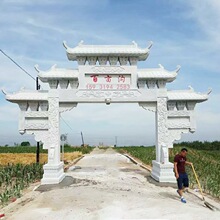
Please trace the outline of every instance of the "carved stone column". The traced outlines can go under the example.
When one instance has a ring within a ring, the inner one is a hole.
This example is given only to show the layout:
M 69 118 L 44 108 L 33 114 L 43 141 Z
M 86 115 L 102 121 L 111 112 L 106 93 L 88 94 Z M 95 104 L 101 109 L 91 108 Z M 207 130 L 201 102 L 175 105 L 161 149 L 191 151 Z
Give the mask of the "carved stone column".
M 43 166 L 44 171 L 43 178 L 41 181 L 41 184 L 56 184 L 62 181 L 65 176 L 63 166 L 63 162 L 60 161 L 60 136 L 59 125 L 60 121 L 59 104 L 59 95 L 57 90 L 51 89 L 48 94 L 48 101 L 49 107 L 48 111 L 49 129 L 48 134 L 49 132 L 48 153 L 48 163 Z
M 155 116 L 156 122 L 156 160 L 153 160 L 152 163 L 153 166 L 151 176 L 156 180 L 160 182 L 176 182 L 176 181 L 173 170 L 173 163 L 170 163 L 168 159 L 169 158 L 168 149 L 169 148 L 168 143 L 168 136 L 169 134 L 167 126 L 166 127 L 167 121 L 167 98 L 165 97 L 158 97 L 157 99 L 156 118 Z

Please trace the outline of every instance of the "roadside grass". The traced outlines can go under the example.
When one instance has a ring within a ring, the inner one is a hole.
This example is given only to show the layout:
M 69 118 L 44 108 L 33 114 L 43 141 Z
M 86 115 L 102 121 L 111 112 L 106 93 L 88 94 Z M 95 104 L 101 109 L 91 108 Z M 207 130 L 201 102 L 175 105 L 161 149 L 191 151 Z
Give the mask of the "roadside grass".
M 41 146 L 40 151 L 40 164 L 35 163 L 36 161 L 36 147 L 23 147 L 19 146 L 17 147 L 0 147 L 0 208 L 6 205 L 10 202 L 14 201 L 22 195 L 23 190 L 29 186 L 32 183 L 40 181 L 43 175 L 43 166 L 47 161 L 47 150 L 43 150 Z M 84 154 L 90 153 L 93 149 L 92 147 L 75 147 L 65 146 L 64 152 L 64 160 L 65 164 L 70 163 L 77 158 L 78 158 Z M 62 152 L 61 157 L 62 159 Z
M 212 150 L 206 150 L 194 148 L 191 146 L 187 146 L 188 151 L 187 158 L 188 161 L 193 162 L 196 171 L 199 179 L 201 183 L 202 188 L 204 192 L 209 194 L 216 198 L 220 199 L 220 164 L 219 160 L 220 156 L 220 150 L 215 150 L 216 148 Z M 152 160 L 155 160 L 156 156 L 155 147 L 121 147 L 115 149 L 121 153 L 128 153 L 133 156 L 139 159 L 147 165 L 152 166 Z M 194 189 L 198 188 L 195 177 L 192 170 L 190 166 L 186 167 L 190 182 L 190 187 Z M 183 146 L 179 145 L 175 145 L 173 149 L 169 149 L 169 162 L 173 162 L 175 155 L 180 152 L 180 151 Z

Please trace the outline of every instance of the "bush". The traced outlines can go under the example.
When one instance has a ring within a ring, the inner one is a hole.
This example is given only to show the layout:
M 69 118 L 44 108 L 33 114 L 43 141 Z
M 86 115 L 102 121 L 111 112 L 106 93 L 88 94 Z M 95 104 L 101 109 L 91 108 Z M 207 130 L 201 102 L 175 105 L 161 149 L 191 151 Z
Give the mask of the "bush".
M 27 142 L 21 142 L 21 146 L 30 146 L 30 142 L 26 141 Z

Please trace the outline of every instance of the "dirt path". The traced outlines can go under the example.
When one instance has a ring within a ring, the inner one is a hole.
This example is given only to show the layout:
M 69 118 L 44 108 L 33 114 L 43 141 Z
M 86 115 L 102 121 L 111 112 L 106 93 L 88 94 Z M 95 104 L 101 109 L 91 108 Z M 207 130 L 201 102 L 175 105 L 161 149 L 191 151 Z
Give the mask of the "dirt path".
M 67 173 L 68 177 L 66 182 L 70 184 L 62 184 L 58 187 L 45 188 L 41 187 L 41 192 L 29 192 L 22 198 L 18 200 L 11 206 L 5 208 L 6 219 L 15 220 L 23 219 L 34 220 L 59 220 L 63 219 L 67 220 L 78 219 L 134 219 L 204 219 L 220 219 L 220 211 L 214 212 L 205 207 L 202 202 L 192 194 L 186 193 L 185 197 L 187 201 L 186 205 L 181 203 L 175 189 L 170 187 L 160 187 L 148 182 L 149 172 L 132 163 L 129 159 L 122 155 L 117 153 L 113 149 L 103 150 L 95 149 L 91 154 L 87 155 L 77 163 L 75 167 L 71 167 Z M 220 208 L 220 204 L 209 200 L 210 203 Z

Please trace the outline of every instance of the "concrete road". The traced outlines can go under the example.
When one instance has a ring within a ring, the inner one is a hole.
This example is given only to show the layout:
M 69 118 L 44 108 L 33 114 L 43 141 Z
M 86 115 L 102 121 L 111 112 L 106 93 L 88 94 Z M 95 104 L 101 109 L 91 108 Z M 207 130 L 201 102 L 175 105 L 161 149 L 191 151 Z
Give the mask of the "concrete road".
M 95 149 L 91 154 L 87 155 L 77 163 L 74 167 L 70 167 L 67 173 L 68 176 L 63 183 L 58 186 L 42 186 L 36 191 L 27 192 L 23 197 L 7 207 L 3 210 L 6 215 L 6 219 L 15 220 L 59 220 L 63 219 L 67 220 L 80 219 L 84 220 L 95 219 L 162 219 L 183 219 L 185 220 L 220 219 L 220 211 L 214 212 L 205 207 L 203 202 L 194 195 L 189 193 L 185 193 L 186 204 L 181 203 L 175 188 L 169 187 L 161 187 L 149 182 L 150 178 L 150 173 L 134 164 L 126 157 L 117 153 L 112 149 L 103 150 Z M 208 201 L 220 209 L 220 203 L 214 201 L 209 198 Z

